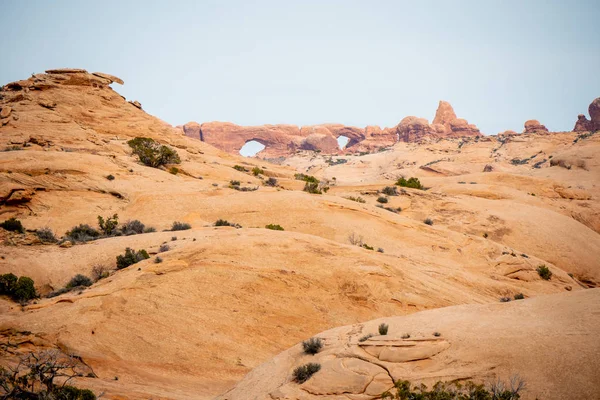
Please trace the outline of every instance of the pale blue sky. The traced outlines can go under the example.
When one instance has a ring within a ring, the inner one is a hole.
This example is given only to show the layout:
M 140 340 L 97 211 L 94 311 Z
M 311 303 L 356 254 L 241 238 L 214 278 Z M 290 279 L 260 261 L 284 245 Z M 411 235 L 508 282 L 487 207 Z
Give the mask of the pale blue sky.
M 168 1 L 0 0 L 2 39 L 0 85 L 50 68 L 77 67 L 114 74 L 125 80 L 125 86 L 113 85 L 123 96 L 141 101 L 145 110 L 175 125 L 194 120 L 200 122 L 218 120 L 247 125 L 270 123 L 312 124 L 334 122 L 360 126 L 372 125 L 393 126 L 409 114 L 432 120 L 439 99 L 450 101 L 458 115 L 478 125 L 483 132 L 491 134 L 508 129 L 522 131 L 525 119 L 538 119 L 552 130 L 570 130 L 592 100 L 600 95 L 600 1 L 483 0 L 471 1 L 200 1 L 188 0 Z

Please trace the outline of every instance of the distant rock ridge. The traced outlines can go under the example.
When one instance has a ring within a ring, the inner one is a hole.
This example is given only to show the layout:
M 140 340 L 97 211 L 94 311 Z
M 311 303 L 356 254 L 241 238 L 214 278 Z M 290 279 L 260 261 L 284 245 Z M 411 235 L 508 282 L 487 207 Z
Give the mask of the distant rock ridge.
M 241 126 L 226 122 L 211 122 L 203 123 L 191 122 L 181 127 L 185 135 L 202 140 L 228 153 L 237 154 L 248 141 L 256 141 L 264 145 L 265 149 L 260 153 L 260 157 L 274 157 L 289 156 L 299 150 L 320 151 L 327 154 L 340 154 L 366 151 L 370 152 L 393 145 L 399 141 L 414 142 L 444 138 L 455 138 L 467 136 L 481 136 L 479 129 L 465 120 L 457 118 L 452 106 L 447 102 L 441 101 L 431 126 L 426 119 L 411 116 L 403 119 L 395 128 L 381 128 L 377 126 L 368 126 L 363 128 L 334 124 L 310 125 L 312 126 L 280 125 Z M 341 135 L 350 139 L 344 148 L 340 149 L 337 140 Z

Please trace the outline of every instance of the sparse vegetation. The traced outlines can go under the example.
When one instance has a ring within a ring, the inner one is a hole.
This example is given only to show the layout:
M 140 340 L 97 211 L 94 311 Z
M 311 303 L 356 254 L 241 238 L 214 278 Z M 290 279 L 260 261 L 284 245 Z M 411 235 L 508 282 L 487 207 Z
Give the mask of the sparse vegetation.
M 383 204 L 388 203 L 388 199 L 385 197 L 381 196 L 377 198 L 377 202 L 378 202 Z
M 396 186 L 387 186 L 383 188 L 381 192 L 386 195 L 389 196 L 398 196 L 399 194 Z
M 178 231 L 187 230 L 191 229 L 191 225 L 187 223 L 177 221 L 173 222 L 171 229 L 169 230 L 172 231 Z
M 93 284 L 92 280 L 88 277 L 79 273 L 72 278 L 66 286 L 66 288 L 70 288 L 69 289 L 82 286 L 87 287 L 91 286 Z
M 441 335 L 441 333 L 436 331 L 436 332 L 433 333 L 433 336 L 436 337 L 440 337 Z
M 30 278 L 26 276 L 19 277 L 9 272 L 8 274 L 0 275 L 0 295 L 6 295 L 11 297 L 14 301 L 25 302 L 38 297 L 34 285 L 34 281 Z
M 47 227 L 43 228 L 41 228 L 37 230 L 36 231 L 36 235 L 42 242 L 49 243 L 53 243 L 57 242 L 57 239 L 51 229 Z
M 238 165 L 234 165 L 233 168 L 238 171 L 243 172 L 248 172 L 248 168 L 247 170 L 245 167 Z
M 510 299 L 512 298 L 505 296 L 500 298 L 500 302 L 509 302 L 512 300 Z
M 170 250 L 170 246 L 166 243 L 164 243 L 159 247 L 159 251 L 160 253 L 169 251 Z
M 545 264 L 541 264 L 543 265 L 539 265 L 536 270 L 541 278 L 545 280 L 550 280 L 553 274 L 548 267 L 547 268 Z
M 110 181 L 114 180 L 115 179 L 114 175 L 110 174 L 106 176 L 106 179 Z
M 73 228 L 66 233 L 66 238 L 73 242 L 85 242 L 89 241 L 94 240 L 100 237 L 100 232 L 94 228 L 87 224 L 81 224 Z
M 424 190 L 424 188 L 417 177 L 412 177 L 407 180 L 403 177 L 401 177 L 397 180 L 396 185 L 403 187 L 413 188 L 417 189 Z
M 130 139 L 127 143 L 131 148 L 134 155 L 137 155 L 140 161 L 145 165 L 150 167 L 157 168 L 169 164 L 177 164 L 181 163 L 180 158 L 176 151 L 169 147 L 159 143 L 150 138 L 142 137 L 137 137 L 134 139 Z
M 148 233 L 152 228 L 151 227 L 147 228 L 145 226 L 141 221 L 137 220 L 130 220 L 123 223 L 119 229 L 123 235 L 128 236 L 137 234 Z
M 370 334 L 367 334 L 358 339 L 359 342 L 363 342 L 374 336 L 374 334 L 372 333 L 368 333 Z
M 268 186 L 274 187 L 278 186 L 278 180 L 276 178 L 270 177 L 264 183 Z
M 323 346 L 323 342 L 321 338 L 311 338 L 307 340 L 302 342 L 303 351 L 307 354 L 309 354 L 313 355 L 319 352 Z
M 433 220 L 430 218 L 426 218 L 424 221 L 425 224 L 430 226 L 433 225 Z
M 159 256 L 157 256 L 154 261 L 156 264 L 164 262 L 163 261 L 163 259 Z
M 264 227 L 267 229 L 275 230 L 284 231 L 284 228 L 277 224 L 269 224 Z
M 304 191 L 313 194 L 322 194 L 322 190 L 319 189 L 319 185 L 318 183 L 310 182 L 306 182 L 304 187 L 303 190 Z
M 318 184 L 320 181 L 316 178 L 313 176 L 306 175 L 301 173 L 297 173 L 299 174 L 295 174 L 295 179 L 298 180 L 302 180 L 309 183 L 314 183 Z
M 412 336 L 410 334 L 406 333 L 402 335 L 401 338 L 404 339 L 408 339 Z
M 172 175 L 177 175 L 180 171 L 180 169 L 176 167 L 175 168 L 174 166 L 169 168 L 169 173 L 174 174 Z
M 98 281 L 98 280 L 106 278 L 110 275 L 110 271 L 109 268 L 101 264 L 97 264 L 92 267 L 92 277 L 94 281 Z
M 478 385 L 470 381 L 465 384 L 457 382 L 437 382 L 430 391 L 426 385 L 422 384 L 411 389 L 411 385 L 409 381 L 405 381 L 399 380 L 394 383 L 394 388 L 381 394 L 381 399 L 416 400 L 516 400 L 520 399 L 520 393 L 525 387 L 525 382 L 517 376 L 513 376 L 507 386 L 501 380 L 491 384 L 488 389 L 483 385 Z
M 521 293 L 516 294 L 514 296 L 514 300 L 520 300 L 524 299 L 524 295 Z
M 361 197 L 348 196 L 344 198 L 346 199 L 360 203 L 366 203 L 366 200 L 365 200 Z
M 15 217 L 11 217 L 0 224 L 0 227 L 8 231 L 16 232 L 21 234 L 25 233 L 25 230 L 20 220 L 16 219 Z
M 214 226 L 216 227 L 223 226 L 227 226 L 237 228 L 242 228 L 242 226 L 236 223 L 231 223 L 226 220 L 220 219 L 219 219 L 215 222 Z
M 252 174 L 255 176 L 257 176 L 261 174 L 264 174 L 264 170 L 260 168 L 255 166 L 252 170 Z
M 362 247 L 368 250 L 374 250 L 374 247 L 367 245 L 369 244 L 363 243 L 364 244 L 360 247 Z
M 386 207 L 380 204 L 378 204 L 377 207 L 380 208 L 384 209 L 391 212 L 396 213 L 396 214 L 402 211 L 401 207 L 394 208 L 388 207 Z
M 380 335 L 387 335 L 389 326 L 387 325 L 389 324 L 381 323 L 378 328 L 378 331 Z
M 136 251 L 128 247 L 127 247 L 124 255 L 120 255 L 116 257 L 117 265 L 117 269 L 122 269 L 141 261 L 150 258 L 149 254 L 143 249 L 136 252 Z
M 350 244 L 362 247 L 363 243 L 363 238 L 364 237 L 356 235 L 354 232 L 348 236 L 348 239 Z
M 111 217 L 107 217 L 106 220 L 101 216 L 97 216 L 98 222 L 98 224 L 103 234 L 107 236 L 112 236 L 116 231 L 116 229 L 118 225 L 118 216 L 116 213 Z
M 306 382 L 313 374 L 317 372 L 321 369 L 321 365 L 316 363 L 309 363 L 298 367 L 294 370 L 293 375 L 294 381 L 300 384 Z

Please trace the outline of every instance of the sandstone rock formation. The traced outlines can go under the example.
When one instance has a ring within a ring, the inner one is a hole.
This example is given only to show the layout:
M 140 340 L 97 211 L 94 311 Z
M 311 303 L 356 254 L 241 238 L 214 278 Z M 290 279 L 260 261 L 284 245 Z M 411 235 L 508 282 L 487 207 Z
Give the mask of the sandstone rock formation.
M 524 125 L 525 129 L 523 133 L 548 133 L 548 129 L 538 121 L 536 120 L 527 120 Z
M 588 120 L 584 114 L 579 114 L 578 119 L 573 130 L 573 131 L 578 132 L 591 131 L 600 130 L 600 98 L 596 98 L 589 106 L 588 110 L 591 120 Z

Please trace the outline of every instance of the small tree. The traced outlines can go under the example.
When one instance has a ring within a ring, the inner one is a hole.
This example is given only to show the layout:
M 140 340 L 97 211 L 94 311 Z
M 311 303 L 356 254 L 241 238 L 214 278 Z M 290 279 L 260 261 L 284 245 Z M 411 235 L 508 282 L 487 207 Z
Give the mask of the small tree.
M 3 221 L 5 222 L 0 223 L 0 227 L 4 228 L 5 230 L 10 231 L 17 232 L 22 234 L 25 233 L 24 227 L 23 226 L 19 219 L 12 217 L 10 219 Z
M 106 236 L 110 236 L 114 234 L 118 225 L 118 216 L 116 213 L 111 217 L 107 217 L 106 220 L 101 216 L 98 216 L 98 224 L 101 230 Z
M 20 276 L 16 283 L 12 294 L 12 298 L 17 301 L 28 301 L 37 297 L 37 293 L 34 286 L 34 282 L 31 278 L 24 276 Z
M 387 335 L 389 326 L 387 325 L 389 324 L 381 323 L 378 328 L 379 334 L 382 335 Z
M 137 252 L 131 248 L 127 247 L 124 255 L 120 255 L 116 257 L 117 263 L 117 269 L 122 269 L 134 264 L 145 259 L 150 258 L 149 254 L 143 249 Z
M 139 159 L 144 165 L 156 168 L 168 164 L 177 164 L 181 163 L 180 158 L 176 151 L 167 146 L 162 145 L 150 138 L 140 137 L 135 137 L 137 138 L 127 141 L 128 145 L 131 147 L 133 154 L 138 156 Z
M 547 267 L 543 264 L 541 265 L 539 265 L 536 270 L 541 278 L 545 280 L 550 280 L 553 274 L 548 267 Z
M 403 187 L 413 188 L 423 190 L 424 188 L 417 177 L 412 177 L 407 180 L 403 177 L 400 177 L 396 183 L 396 185 Z

